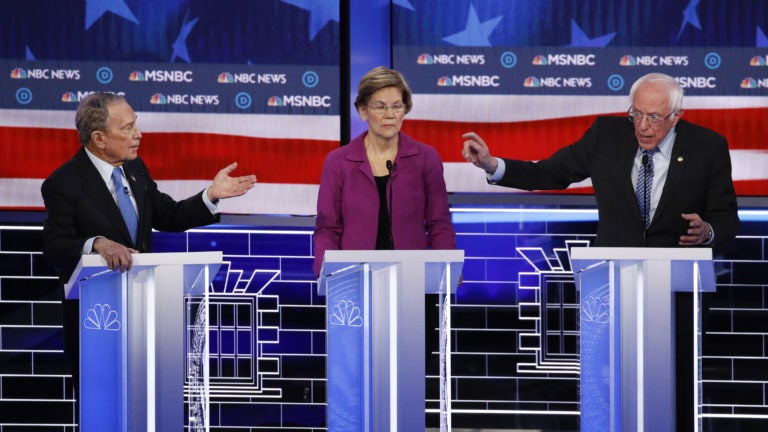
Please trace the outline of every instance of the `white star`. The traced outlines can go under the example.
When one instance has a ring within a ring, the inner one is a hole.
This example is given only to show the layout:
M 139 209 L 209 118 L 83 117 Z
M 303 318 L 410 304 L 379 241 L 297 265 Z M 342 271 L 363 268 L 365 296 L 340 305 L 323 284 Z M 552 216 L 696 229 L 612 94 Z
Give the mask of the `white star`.
M 415 9 L 411 3 L 407 0 L 393 0 L 392 4 L 396 6 L 399 6 L 410 10 L 415 11 Z
M 311 41 L 317 34 L 329 21 L 339 22 L 339 0 L 281 0 L 284 2 L 306 10 L 310 12 L 309 37 Z
M 499 23 L 503 16 L 500 16 L 484 22 L 480 22 L 474 6 L 470 4 L 469 13 L 465 30 L 443 38 L 444 41 L 459 46 L 492 46 L 488 38 Z
M 172 63 L 177 56 L 182 59 L 191 64 L 191 62 L 186 44 L 186 39 L 199 18 L 196 18 L 192 20 L 183 24 L 178 36 L 172 46 L 173 48 L 173 54 L 171 60 Z
M 92 26 L 94 22 L 101 18 L 106 12 L 111 12 L 121 17 L 138 24 L 139 22 L 125 3 L 124 0 L 86 0 L 85 30 L 88 30 Z
M 699 20 L 696 10 L 696 8 L 700 0 L 690 0 L 683 13 L 684 18 L 679 31 L 678 35 L 678 39 L 680 38 L 684 29 L 686 24 L 690 24 L 700 30 L 701 30 L 701 26 Z

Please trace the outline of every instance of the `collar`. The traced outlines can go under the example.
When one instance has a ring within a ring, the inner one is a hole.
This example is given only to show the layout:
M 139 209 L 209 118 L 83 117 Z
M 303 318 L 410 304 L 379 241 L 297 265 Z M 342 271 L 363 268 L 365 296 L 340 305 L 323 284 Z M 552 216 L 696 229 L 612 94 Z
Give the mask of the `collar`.
M 671 128 L 667 135 L 659 144 L 657 147 L 660 153 L 664 155 L 665 159 L 669 160 L 671 156 L 672 150 L 674 146 L 674 142 L 676 135 L 675 128 Z M 638 146 L 637 150 L 636 155 L 641 155 L 643 150 Z

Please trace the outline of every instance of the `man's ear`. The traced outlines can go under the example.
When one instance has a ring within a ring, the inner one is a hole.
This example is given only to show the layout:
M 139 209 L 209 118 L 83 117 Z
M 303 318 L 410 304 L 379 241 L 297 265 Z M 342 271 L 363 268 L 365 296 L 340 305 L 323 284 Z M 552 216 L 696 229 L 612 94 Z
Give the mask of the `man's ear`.
M 100 148 L 104 148 L 105 144 L 104 143 L 104 131 L 94 130 L 91 134 L 91 140 L 96 146 Z

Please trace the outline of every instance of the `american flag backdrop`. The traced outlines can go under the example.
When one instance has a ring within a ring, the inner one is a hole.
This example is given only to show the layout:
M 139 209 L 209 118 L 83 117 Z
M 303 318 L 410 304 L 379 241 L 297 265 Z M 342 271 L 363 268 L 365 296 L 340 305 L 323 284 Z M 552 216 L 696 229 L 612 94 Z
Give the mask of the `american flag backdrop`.
M 247 196 L 222 201 L 222 212 L 313 214 L 323 157 L 340 143 L 339 97 L 339 0 L 230 0 L 219 2 L 203 0 L 37 0 L 4 4 L 0 16 L 0 83 L 0 207 L 8 209 L 42 209 L 39 189 L 42 180 L 77 151 L 80 146 L 73 123 L 77 102 L 94 90 L 123 93 L 138 115 L 138 125 L 143 133 L 139 152 L 162 190 L 180 199 L 206 187 L 219 169 L 236 160 L 240 164 L 234 174 L 255 174 L 260 182 Z
M 218 169 L 235 160 L 241 164 L 236 173 L 255 173 L 260 180 L 254 192 L 222 203 L 224 212 L 313 214 L 324 155 L 340 144 L 340 6 L 338 0 L 228 0 L 220 3 L 202 0 L 40 0 L 5 4 L 0 19 L 0 71 L 0 207 L 7 209 L 41 209 L 39 186 L 45 177 L 79 148 L 73 122 L 76 102 L 93 90 L 123 92 L 138 114 L 143 136 L 140 153 L 163 190 L 180 199 L 205 187 Z M 540 160 L 582 135 L 597 114 L 624 115 L 629 105 L 627 95 L 632 81 L 647 72 L 660 71 L 677 77 L 686 89 L 684 118 L 723 133 L 729 140 L 738 195 L 768 196 L 766 137 L 768 130 L 768 4 L 763 0 L 657 0 L 635 1 L 593 0 L 392 0 L 393 66 L 404 73 L 414 93 L 414 108 L 405 121 L 404 132 L 437 148 L 444 159 L 449 192 L 514 192 L 486 184 L 480 171 L 460 159 L 461 133 L 479 131 L 497 155 Z M 572 186 L 566 193 L 591 193 L 589 181 Z
M 393 9 L 394 66 L 404 72 L 415 94 L 414 108 L 404 126 L 405 132 L 438 148 L 446 165 L 448 189 L 455 192 L 512 192 L 508 189 L 486 185 L 477 169 L 460 160 L 461 133 L 475 130 L 488 142 L 494 155 L 535 160 L 547 157 L 557 149 L 580 138 L 597 115 L 627 115 L 629 88 L 634 80 L 648 72 L 662 72 L 674 76 L 684 88 L 684 119 L 716 130 L 728 138 L 737 193 L 742 196 L 768 196 L 768 122 L 768 3 L 761 0 L 656 0 L 634 1 L 596 0 L 504 0 L 410 0 Z M 573 185 L 566 193 L 591 193 L 590 182 Z

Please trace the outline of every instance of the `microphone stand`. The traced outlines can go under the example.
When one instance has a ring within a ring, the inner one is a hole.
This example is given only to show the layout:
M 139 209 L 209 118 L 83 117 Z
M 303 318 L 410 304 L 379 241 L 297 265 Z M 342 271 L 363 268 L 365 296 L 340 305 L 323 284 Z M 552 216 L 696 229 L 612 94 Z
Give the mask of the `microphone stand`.
M 392 232 L 392 223 L 393 225 L 392 216 L 392 173 L 395 167 L 391 160 L 386 160 L 386 167 L 388 171 L 389 175 L 388 183 L 389 195 L 388 216 L 389 214 L 389 233 L 390 243 L 394 250 L 394 242 Z

